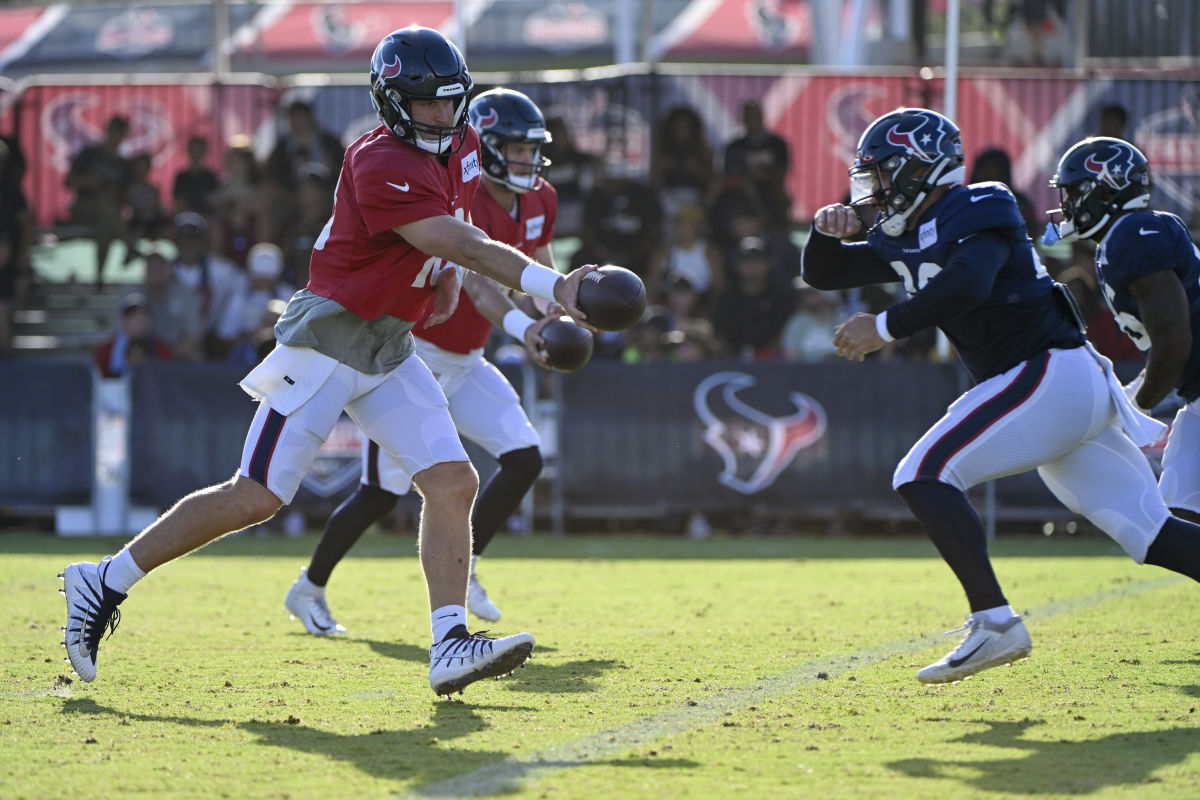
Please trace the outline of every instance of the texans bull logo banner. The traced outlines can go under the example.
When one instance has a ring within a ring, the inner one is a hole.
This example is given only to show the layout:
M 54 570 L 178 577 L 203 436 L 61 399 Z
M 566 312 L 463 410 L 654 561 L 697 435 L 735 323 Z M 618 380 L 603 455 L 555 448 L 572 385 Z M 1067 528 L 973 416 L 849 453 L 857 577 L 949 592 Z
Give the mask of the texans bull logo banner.
M 782 416 L 771 415 L 752 406 L 738 396 L 738 392 L 756 385 L 754 376 L 739 372 L 719 372 L 701 381 L 694 393 L 695 412 L 704 426 L 704 441 L 720 455 L 724 466 L 717 478 L 721 483 L 743 494 L 753 494 L 771 485 L 779 474 L 790 464 L 797 452 L 818 442 L 827 430 L 825 410 L 811 396 L 798 392 L 789 392 L 788 399 L 796 411 Z

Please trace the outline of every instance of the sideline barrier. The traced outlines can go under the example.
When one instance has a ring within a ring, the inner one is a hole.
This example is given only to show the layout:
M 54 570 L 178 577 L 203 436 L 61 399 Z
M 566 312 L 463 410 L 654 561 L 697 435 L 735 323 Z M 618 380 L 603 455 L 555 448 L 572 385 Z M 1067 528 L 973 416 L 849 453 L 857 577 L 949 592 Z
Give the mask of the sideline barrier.
M 0 438 L 0 504 L 12 510 L 28 511 L 61 504 L 87 503 L 91 494 L 93 471 L 93 380 L 91 367 L 86 364 L 54 363 L 0 362 Z
M 535 410 L 547 465 L 537 507 L 525 504 L 525 517 L 549 518 L 556 532 L 569 520 L 650 519 L 688 512 L 751 512 L 798 519 L 909 519 L 902 502 L 891 489 L 891 474 L 904 453 L 962 390 L 958 365 L 926 363 L 716 363 L 629 365 L 597 361 L 578 373 L 554 376 L 561 403 L 538 401 Z M 101 426 L 94 417 L 100 407 L 89 365 L 0 363 L 0 379 L 21 388 L 0 398 L 0 504 L 32 511 L 95 501 L 93 468 L 128 475 L 128 513 L 163 509 L 194 489 L 227 480 L 236 470 L 255 403 L 236 385 L 246 370 L 241 366 L 156 363 L 135 368 L 128 384 L 129 423 Z M 346 416 L 342 418 L 291 507 L 318 521 L 351 491 L 359 478 L 359 432 Z M 995 519 L 1068 520 L 1070 516 L 1032 472 L 995 481 Z M 508 378 L 530 398 L 538 381 L 517 367 L 505 366 Z M 467 449 L 483 480 L 496 468 L 493 460 L 469 443 Z M 96 461 L 95 429 L 128 432 L 128 442 L 106 440 Z M 982 487 L 971 498 L 981 501 Z

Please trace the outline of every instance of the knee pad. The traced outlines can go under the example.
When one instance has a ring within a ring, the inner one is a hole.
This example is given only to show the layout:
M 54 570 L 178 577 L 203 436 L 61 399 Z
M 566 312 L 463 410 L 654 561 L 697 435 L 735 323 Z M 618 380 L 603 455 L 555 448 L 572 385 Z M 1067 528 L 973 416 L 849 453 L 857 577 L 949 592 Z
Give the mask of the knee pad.
M 543 460 L 538 447 L 533 446 L 507 452 L 501 455 L 498 459 L 502 471 L 507 475 L 511 475 L 514 480 L 519 480 L 528 485 L 532 485 L 542 471 L 543 465 Z

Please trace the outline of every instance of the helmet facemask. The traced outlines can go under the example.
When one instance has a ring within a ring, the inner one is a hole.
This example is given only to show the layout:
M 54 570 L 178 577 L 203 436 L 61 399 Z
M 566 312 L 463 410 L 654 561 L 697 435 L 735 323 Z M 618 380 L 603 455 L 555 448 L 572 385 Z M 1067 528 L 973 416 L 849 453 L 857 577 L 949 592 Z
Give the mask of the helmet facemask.
M 1051 179 L 1051 186 L 1058 189 L 1060 198 L 1060 207 L 1049 211 L 1051 223 L 1056 228 L 1059 240 L 1068 242 L 1092 237 L 1106 228 L 1118 212 L 1148 207 L 1150 198 L 1145 184 L 1138 184 L 1115 190 L 1102 181 L 1089 178 L 1070 184 L 1058 184 L 1057 175 Z M 1061 214 L 1062 222 L 1054 219 Z
M 1121 140 L 1102 137 L 1083 140 L 1072 147 L 1060 160 L 1058 170 L 1048 183 L 1059 191 L 1060 207 L 1049 211 L 1053 240 L 1069 242 L 1096 236 L 1106 230 L 1113 220 L 1123 212 L 1149 207 L 1150 180 L 1145 157 L 1133 146 Z
M 372 56 L 370 92 L 371 101 L 381 121 L 398 138 L 434 155 L 448 155 L 457 152 L 465 140 L 467 128 L 467 101 L 473 82 L 457 47 L 436 30 L 414 26 L 392 32 L 382 40 Z M 442 125 L 419 122 L 413 118 L 413 103 L 420 100 L 427 101 L 449 100 L 454 104 L 450 125 Z
M 933 189 L 940 185 L 962 183 L 963 167 L 948 158 L 938 159 L 931 164 L 915 158 L 906 158 L 894 153 L 881 163 L 856 163 L 850 170 L 851 205 L 871 205 L 879 209 L 881 215 L 876 224 L 886 235 L 895 237 L 904 233 L 908 226 L 909 219 Z
M 550 160 L 542 155 L 542 144 L 551 140 L 548 132 L 541 136 L 528 139 L 518 139 L 502 137 L 495 134 L 486 134 L 481 138 L 485 149 L 485 177 L 518 194 L 537 189 L 540 176 L 544 168 L 550 164 Z M 507 151 L 510 144 L 531 144 L 535 146 L 530 161 L 518 161 L 508 158 Z M 514 172 L 514 167 L 527 168 L 527 171 Z
M 879 117 L 863 132 L 856 149 L 855 160 L 849 171 L 852 205 L 871 205 L 880 212 L 875 225 L 887 236 L 900 236 L 907 230 L 911 218 L 937 186 L 961 184 L 965 176 L 959 130 L 948 118 L 928 109 L 902 108 Z
M 466 110 L 466 93 L 459 96 L 453 112 L 454 124 L 447 127 L 414 121 L 411 115 L 411 101 L 393 87 L 373 90 L 371 94 L 372 103 L 384 124 L 400 139 L 410 142 L 423 151 L 435 155 L 449 155 L 457 152 L 464 142 L 467 127 Z

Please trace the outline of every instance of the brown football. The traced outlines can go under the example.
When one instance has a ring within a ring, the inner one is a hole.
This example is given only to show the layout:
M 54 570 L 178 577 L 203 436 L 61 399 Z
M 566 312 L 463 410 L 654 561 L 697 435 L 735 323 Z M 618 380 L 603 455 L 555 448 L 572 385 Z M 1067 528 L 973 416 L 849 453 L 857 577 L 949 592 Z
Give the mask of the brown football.
M 579 369 L 589 361 L 593 351 L 594 342 L 592 333 L 568 318 L 560 317 L 548 322 L 540 333 L 545 343 L 548 364 L 556 370 L 564 372 L 571 372 Z
M 580 284 L 578 296 L 578 307 L 584 312 L 587 322 L 599 329 L 609 331 L 620 331 L 631 327 L 641 319 L 647 304 L 646 291 L 642 281 L 636 274 L 625 268 L 608 265 L 586 275 Z

